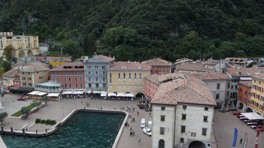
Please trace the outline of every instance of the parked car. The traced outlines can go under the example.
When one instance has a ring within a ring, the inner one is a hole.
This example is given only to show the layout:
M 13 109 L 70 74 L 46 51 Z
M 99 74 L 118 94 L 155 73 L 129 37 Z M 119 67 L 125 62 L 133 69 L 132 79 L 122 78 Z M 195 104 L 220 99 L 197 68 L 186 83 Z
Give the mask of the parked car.
M 22 101 L 26 101 L 27 99 L 27 98 L 23 96 L 19 96 L 17 100 Z
M 143 133 L 144 133 L 149 136 L 151 136 L 152 132 L 150 128 L 146 127 L 144 128 L 143 129 Z

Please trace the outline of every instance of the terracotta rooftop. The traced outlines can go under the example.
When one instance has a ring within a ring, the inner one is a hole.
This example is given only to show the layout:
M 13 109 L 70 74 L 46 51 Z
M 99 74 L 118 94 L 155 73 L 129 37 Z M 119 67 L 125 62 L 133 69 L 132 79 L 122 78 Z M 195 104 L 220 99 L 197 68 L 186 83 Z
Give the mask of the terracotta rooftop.
M 252 81 L 250 80 L 248 81 L 239 81 L 239 83 L 245 86 L 250 87 L 251 87 L 251 85 Z
M 159 75 L 155 74 L 151 74 L 153 75 L 146 76 L 145 78 L 150 81 L 156 84 L 159 84 Z
M 116 59 L 106 56 L 102 55 L 98 55 L 96 56 L 104 59 L 104 60 L 113 61 Z
M 192 71 L 203 72 L 212 71 L 212 69 L 209 69 L 205 68 L 205 65 L 200 63 L 184 63 L 181 65 L 180 66 L 179 70 L 186 71 Z
M 259 73 L 263 73 L 264 72 L 264 68 L 254 68 L 256 67 L 246 68 L 241 66 L 234 64 L 236 65 L 232 65 L 231 68 L 226 68 L 226 70 L 231 76 L 242 77 L 251 77 Z
M 35 64 L 32 66 L 22 69 L 21 72 L 36 72 L 49 70 L 49 68 L 48 68 L 42 64 L 38 63 L 36 64 Z
M 110 67 L 106 70 L 111 71 L 120 71 L 118 70 L 123 71 L 149 71 L 151 70 L 151 66 L 143 64 L 142 64 L 139 62 L 123 61 L 119 61 L 117 63 L 116 61 L 113 65 L 113 66 Z
M 198 79 L 205 80 L 230 80 L 231 78 L 226 74 L 218 72 L 202 72 L 198 73 L 189 73 L 185 75 L 187 75 Z
M 152 59 L 145 61 L 142 62 L 140 63 L 148 65 L 153 66 L 172 66 L 172 63 L 168 61 L 158 58 L 154 58 L 156 59 Z
M 264 75 L 263 70 L 260 74 L 260 72 L 254 74 L 253 77 L 254 78 L 264 81 Z
M 3 76 L 11 78 L 18 77 L 20 76 L 19 71 L 18 69 L 12 69 L 8 71 L 1 75 Z
M 81 62 L 68 62 L 70 63 L 66 63 L 59 65 L 59 66 L 49 70 L 50 71 L 84 71 L 84 64 Z
M 206 65 L 215 65 L 221 62 L 220 61 L 220 60 L 207 59 L 209 60 L 203 63 Z
M 215 106 L 216 104 L 212 93 L 210 88 L 203 82 L 200 80 L 195 78 L 189 77 L 183 74 L 179 74 L 179 75 L 178 79 L 171 81 L 161 83 L 154 97 L 150 103 L 154 104 L 177 105 L 178 103 L 197 104 Z M 176 82 L 177 80 L 177 87 L 175 90 Z

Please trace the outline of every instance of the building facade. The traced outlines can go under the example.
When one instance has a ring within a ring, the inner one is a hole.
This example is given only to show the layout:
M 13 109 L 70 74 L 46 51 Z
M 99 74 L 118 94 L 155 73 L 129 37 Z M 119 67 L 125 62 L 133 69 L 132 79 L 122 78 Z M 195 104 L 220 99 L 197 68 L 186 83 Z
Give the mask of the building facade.
M 157 74 L 159 75 L 171 73 L 172 63 L 168 61 L 158 58 L 154 58 L 156 59 L 151 59 L 146 61 L 140 62 L 143 64 L 150 65 L 151 67 L 151 74 Z
M 107 89 L 107 67 L 108 69 L 110 65 L 112 65 L 115 60 L 114 58 L 109 57 L 101 55 L 95 55 L 92 58 L 84 60 L 85 74 L 85 87 L 87 90 L 91 90 L 106 91 Z
M 166 148 L 183 147 L 193 147 L 191 146 L 210 148 L 211 146 L 211 134 L 213 118 L 215 102 L 213 95 L 209 87 L 205 83 L 200 80 L 187 76 L 183 74 L 179 74 L 178 76 L 175 75 L 173 79 L 168 79 L 162 83 L 160 85 L 154 97 L 151 102 L 152 108 L 153 123 L 152 136 L 152 148 L 162 147 Z
M 9 92 L 9 87 L 14 85 L 14 82 L 17 78 L 18 80 L 20 76 L 19 74 L 19 70 L 15 69 L 12 69 L 8 71 L 3 74 L 2 73 L 3 83 L 1 89 L 2 87 L 2 91 L 7 92 Z
M 262 74 L 255 74 L 257 75 L 253 76 L 252 81 L 252 86 L 251 90 L 252 94 L 250 99 L 251 99 L 249 107 L 254 111 L 252 112 L 256 112 L 263 117 L 264 117 L 264 75 Z
M 248 110 L 248 106 L 250 105 L 251 89 L 251 85 L 252 81 L 241 81 L 239 82 L 238 95 L 238 109 L 239 107 L 242 111 L 243 112 L 249 111 Z
M 14 51 L 13 56 L 17 58 L 22 57 L 26 57 L 30 55 L 35 55 L 39 54 L 39 41 L 38 36 L 33 36 L 17 35 L 13 35 L 13 32 L 0 32 L 0 55 L 2 55 L 6 46 L 12 45 L 14 49 Z
M 21 87 L 34 87 L 35 82 L 36 83 L 39 83 L 48 81 L 49 77 L 49 68 L 48 68 L 42 64 L 38 63 L 34 65 L 20 70 L 20 77 Z
M 85 88 L 84 71 L 84 67 L 83 63 L 79 62 L 68 62 L 70 63 L 66 63 L 54 68 L 49 70 L 50 76 L 50 80 L 53 82 L 61 83 L 63 88 L 66 89 L 83 89 Z
M 130 62 L 118 61 L 120 62 L 115 62 L 112 66 L 107 69 L 108 89 L 108 93 L 131 93 L 135 95 L 140 94 L 145 94 L 145 77 L 151 74 L 150 73 L 151 68 L 149 65 L 145 65 L 138 62 Z
M 159 75 L 155 74 L 147 76 L 145 78 L 145 95 L 148 100 L 152 100 L 159 86 Z

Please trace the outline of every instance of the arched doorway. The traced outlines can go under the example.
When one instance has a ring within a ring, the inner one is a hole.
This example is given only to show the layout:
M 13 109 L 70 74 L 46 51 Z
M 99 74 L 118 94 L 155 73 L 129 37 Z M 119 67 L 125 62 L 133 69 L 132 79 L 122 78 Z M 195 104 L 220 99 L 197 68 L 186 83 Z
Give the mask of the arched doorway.
M 19 58 L 21 57 L 25 57 L 23 56 L 25 55 L 23 51 L 20 51 L 19 54 Z
M 159 146 L 157 147 L 161 148 L 165 148 L 165 141 L 162 139 L 160 139 L 159 142 Z
M 140 92 L 136 94 L 136 97 L 143 97 L 141 96 L 145 97 L 146 96 L 142 93 Z
M 202 142 L 198 141 L 194 141 L 189 144 L 189 148 L 206 148 L 205 144 Z
M 253 110 L 252 109 L 248 107 L 246 110 L 246 112 L 253 112 Z
M 32 56 L 33 54 L 34 53 L 30 50 L 28 50 L 27 56 Z
M 244 104 L 240 102 L 238 107 L 239 109 L 243 109 L 243 106 Z

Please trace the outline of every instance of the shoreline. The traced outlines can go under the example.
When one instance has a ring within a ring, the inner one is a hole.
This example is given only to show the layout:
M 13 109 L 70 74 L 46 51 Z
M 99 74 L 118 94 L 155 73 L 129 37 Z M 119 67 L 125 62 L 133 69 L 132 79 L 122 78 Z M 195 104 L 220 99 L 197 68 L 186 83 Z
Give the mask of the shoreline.
M 38 130 L 35 131 L 37 132 L 33 132 L 25 131 L 25 128 L 23 128 L 21 132 L 21 130 L 13 130 L 13 128 L 12 128 L 9 130 L 4 130 L 2 126 L 0 131 L 1 135 L 7 134 L 8 135 L 24 136 L 27 137 L 36 137 L 38 138 L 47 137 L 53 134 L 61 128 L 66 122 L 70 120 L 71 121 L 69 122 L 74 121 L 74 115 L 78 112 L 89 112 L 108 113 L 118 113 L 126 115 L 121 126 L 114 142 L 112 148 L 116 148 L 119 141 L 121 135 L 123 131 L 126 120 L 127 122 L 128 116 L 128 112 L 121 110 L 103 109 L 87 108 L 83 107 L 85 108 L 78 108 L 73 110 L 64 118 L 59 122 L 55 124 L 55 125 L 51 127 L 53 128 L 45 129 L 45 132 L 38 132 Z M 16 116 L 15 118 L 17 118 Z

